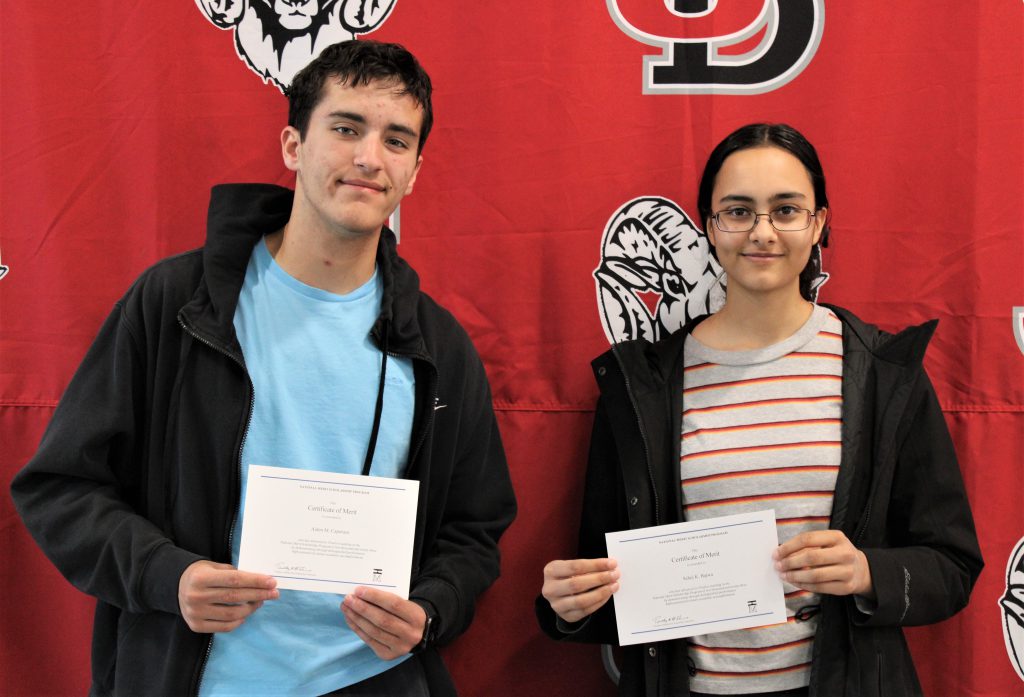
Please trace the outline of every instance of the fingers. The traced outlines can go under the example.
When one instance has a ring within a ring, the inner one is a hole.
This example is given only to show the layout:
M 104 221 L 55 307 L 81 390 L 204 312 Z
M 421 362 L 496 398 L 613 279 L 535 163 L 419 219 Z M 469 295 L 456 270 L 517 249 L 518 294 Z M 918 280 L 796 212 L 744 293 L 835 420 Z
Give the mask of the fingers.
M 422 607 L 416 603 L 389 592 L 375 588 L 359 587 L 352 594 L 357 598 L 386 612 L 396 616 L 408 623 L 414 623 L 418 621 L 421 625 L 425 620 L 425 613 Z
M 579 559 L 575 560 L 555 560 L 545 566 L 542 593 L 556 613 L 566 622 L 575 622 L 588 616 L 602 607 L 619 588 L 620 573 L 614 559 Z
M 360 587 L 345 597 L 341 609 L 348 625 L 382 660 L 389 660 L 404 655 L 419 643 L 423 635 L 427 614 L 418 604 L 387 592 L 376 589 Z
M 827 530 L 800 534 L 778 547 L 773 554 L 775 566 L 783 580 L 797 587 L 814 592 L 835 595 L 871 595 L 873 591 L 868 562 L 863 552 L 855 547 L 841 531 Z
M 574 576 L 583 575 L 595 572 L 607 571 L 617 568 L 617 562 L 613 559 L 600 558 L 594 559 L 553 560 L 544 567 L 544 578 L 569 578 Z
M 846 537 L 840 530 L 822 530 L 798 534 L 776 548 L 772 556 L 777 560 L 782 559 L 802 549 L 809 547 L 822 547 L 831 546 L 843 541 L 848 541 Z
M 391 660 L 402 655 L 404 655 L 376 638 L 363 629 L 363 625 L 353 618 L 342 603 L 342 608 L 346 622 L 350 629 L 368 646 L 373 650 L 377 657 L 383 660 Z
M 589 616 L 604 606 L 614 593 L 619 590 L 619 584 L 616 582 L 587 592 L 571 596 L 566 596 L 553 600 L 549 599 L 552 608 L 558 616 L 567 622 L 577 622 Z
M 187 567 L 179 580 L 178 600 L 183 619 L 193 631 L 200 633 L 225 632 L 237 628 L 247 617 L 260 608 L 265 600 L 272 600 L 279 597 L 275 579 L 269 576 L 240 571 L 229 565 L 202 560 Z
M 186 573 L 192 572 L 192 580 L 197 584 L 202 586 L 232 589 L 261 589 L 268 590 L 276 588 L 276 581 L 272 576 L 239 570 L 230 565 L 211 562 L 197 562 L 186 569 Z

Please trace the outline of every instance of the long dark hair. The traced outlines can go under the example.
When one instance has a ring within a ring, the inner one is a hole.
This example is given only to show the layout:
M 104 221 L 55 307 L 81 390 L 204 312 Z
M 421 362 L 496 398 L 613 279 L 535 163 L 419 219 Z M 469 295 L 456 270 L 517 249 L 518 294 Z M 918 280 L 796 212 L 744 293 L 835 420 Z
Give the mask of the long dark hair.
M 795 156 L 804 166 L 811 178 L 815 200 L 816 211 L 829 206 L 823 169 L 814 147 L 799 131 L 786 124 L 755 123 L 747 125 L 735 130 L 716 146 L 709 156 L 699 186 L 697 203 L 698 211 L 705 226 L 710 225 L 710 218 L 713 213 L 711 199 L 716 177 L 726 158 L 737 151 L 764 146 L 777 147 Z M 807 300 L 814 300 L 813 284 L 821 273 L 821 258 L 820 249 L 812 249 L 810 257 L 799 278 L 800 293 Z M 830 214 L 823 227 L 819 243 L 820 247 L 827 247 L 830 230 Z M 714 246 L 710 250 L 715 254 Z

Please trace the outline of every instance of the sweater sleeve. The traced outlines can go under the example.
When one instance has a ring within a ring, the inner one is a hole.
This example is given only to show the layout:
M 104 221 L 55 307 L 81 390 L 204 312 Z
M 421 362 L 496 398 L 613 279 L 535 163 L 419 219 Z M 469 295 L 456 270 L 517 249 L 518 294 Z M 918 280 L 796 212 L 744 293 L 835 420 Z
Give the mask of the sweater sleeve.
M 136 613 L 155 611 L 178 613 L 177 581 L 186 567 L 200 557 L 177 547 L 130 502 L 147 475 L 140 471 L 138 454 L 143 438 L 138 429 L 145 391 L 145 361 L 120 302 L 105 322 L 60 401 L 35 455 L 11 482 L 12 498 L 26 526 L 45 554 L 76 588 L 112 605 Z
M 973 585 L 983 565 L 972 516 L 952 442 L 934 390 L 922 368 L 918 378 L 918 395 L 909 427 L 898 453 L 886 523 L 888 546 L 862 549 L 868 559 L 878 604 L 872 614 L 854 613 L 855 622 L 868 626 L 920 625 L 938 622 L 951 616 L 966 606 Z

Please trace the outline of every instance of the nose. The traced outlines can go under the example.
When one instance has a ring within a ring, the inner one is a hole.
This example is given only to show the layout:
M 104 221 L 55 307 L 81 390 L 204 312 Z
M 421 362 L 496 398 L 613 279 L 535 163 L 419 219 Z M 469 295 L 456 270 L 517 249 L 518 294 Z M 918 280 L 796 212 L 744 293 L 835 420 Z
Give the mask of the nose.
M 372 172 L 378 171 L 382 168 L 381 143 L 375 138 L 368 136 L 361 139 L 355 151 L 354 162 L 356 166 L 365 171 Z
M 756 243 L 772 243 L 775 241 L 777 232 L 772 223 L 769 213 L 755 213 L 755 221 L 754 226 L 749 234 L 752 241 Z

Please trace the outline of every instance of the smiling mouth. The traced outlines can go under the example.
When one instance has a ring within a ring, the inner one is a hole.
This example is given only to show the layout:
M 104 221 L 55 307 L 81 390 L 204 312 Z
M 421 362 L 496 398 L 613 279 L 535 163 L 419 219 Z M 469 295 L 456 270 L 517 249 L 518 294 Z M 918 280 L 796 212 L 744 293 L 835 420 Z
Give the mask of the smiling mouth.
M 377 183 L 361 180 L 340 180 L 340 184 L 344 185 L 383 193 L 386 191 L 386 187 Z

